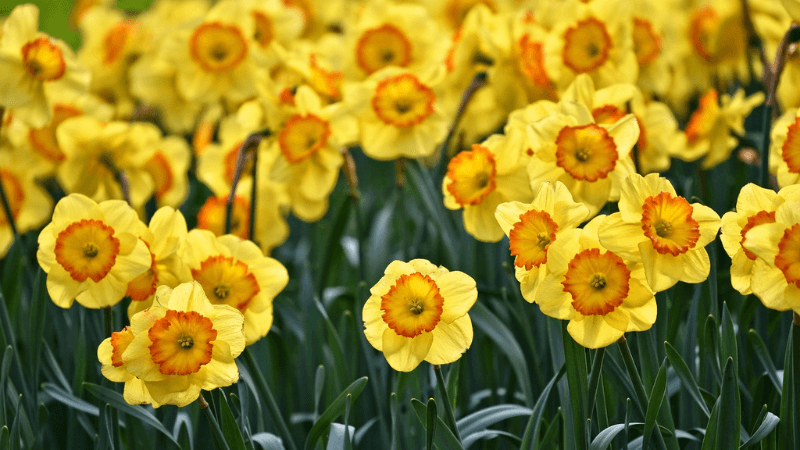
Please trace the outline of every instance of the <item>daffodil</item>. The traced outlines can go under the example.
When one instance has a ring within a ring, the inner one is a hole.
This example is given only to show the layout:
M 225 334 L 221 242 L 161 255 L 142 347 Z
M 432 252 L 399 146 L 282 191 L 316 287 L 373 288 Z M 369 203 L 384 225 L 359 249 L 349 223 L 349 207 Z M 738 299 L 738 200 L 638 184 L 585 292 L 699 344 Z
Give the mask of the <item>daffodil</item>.
M 371 295 L 364 305 L 363 316 L 366 338 L 373 347 L 382 352 L 390 366 L 397 371 L 411 372 L 424 360 L 435 365 L 447 364 L 457 361 L 470 346 L 473 338 L 472 324 L 468 312 L 477 299 L 477 289 L 474 279 L 463 273 L 436 266 L 426 260 L 417 259 L 408 262 L 394 261 L 386 269 L 382 278 L 370 290 Z
M 626 259 L 621 255 L 603 247 L 597 239 L 597 229 L 607 217 L 599 215 L 582 229 L 567 230 L 551 245 L 547 253 L 547 266 L 548 274 L 540 284 L 535 299 L 544 314 L 560 320 L 569 320 L 567 330 L 575 341 L 586 348 L 599 348 L 608 346 L 622 337 L 625 332 L 648 330 L 656 320 L 657 306 L 653 292 L 648 285 L 642 265 Z
M 447 132 L 447 120 L 440 110 L 432 82 L 436 82 L 436 74 L 419 75 L 396 67 L 388 67 L 374 73 L 361 83 L 344 87 L 344 101 L 359 120 L 361 146 L 367 156 L 380 160 L 390 160 L 402 157 L 411 158 L 419 158 L 431 155 Z
M 126 402 L 130 404 L 153 404 L 157 406 L 158 404 L 150 395 L 144 382 L 127 371 L 125 363 L 123 362 L 122 355 L 127 349 L 134 337 L 131 327 L 127 326 L 122 330 L 117 332 L 113 332 L 110 337 L 105 339 L 98 347 L 97 354 L 98 359 L 101 364 L 101 372 L 107 379 L 113 382 L 125 382 L 123 396 Z
M 451 210 L 463 209 L 463 220 L 466 231 L 478 240 L 486 242 L 496 242 L 503 238 L 503 230 L 494 217 L 495 210 L 499 204 L 510 201 L 529 202 L 533 197 L 528 178 L 526 166 L 519 164 L 519 152 L 507 145 L 505 135 L 493 135 L 481 144 L 475 144 L 470 151 L 462 151 L 450 161 L 442 185 L 445 206 Z
M 39 10 L 35 5 L 27 4 L 15 7 L 3 25 L 2 38 L 0 42 L 0 73 L 4 73 L 0 80 L 0 107 L 12 109 L 17 117 L 34 127 L 42 127 L 52 120 L 52 93 L 61 90 L 87 92 L 90 75 L 86 69 L 78 66 L 74 53 L 64 42 L 38 31 Z
M 548 250 L 553 243 L 568 230 L 575 228 L 589 216 L 589 210 L 584 204 L 574 202 L 572 196 L 563 184 L 557 181 L 553 183 L 544 183 L 531 203 L 509 202 L 500 204 L 495 211 L 495 216 L 504 233 L 509 239 L 511 255 L 515 257 L 514 263 L 515 275 L 519 282 L 523 297 L 529 302 L 534 302 L 539 285 L 547 273 L 546 266 Z
M 800 315 L 800 263 L 800 200 L 794 191 L 792 201 L 786 201 L 776 208 L 774 215 L 774 222 L 765 222 L 750 229 L 747 233 L 747 238 L 743 243 L 744 249 L 757 256 L 751 279 L 751 290 L 767 308 L 781 311 L 792 310 Z
M 344 111 L 340 103 L 324 106 L 319 96 L 309 86 L 300 86 L 294 96 L 294 105 L 280 128 L 277 139 L 273 140 L 269 150 L 274 154 L 274 162 L 270 170 L 270 178 L 277 182 L 286 183 L 291 200 L 292 210 L 298 218 L 310 222 L 318 220 L 328 211 L 329 197 L 336 183 L 340 169 L 344 161 L 341 151 L 342 146 L 356 141 L 357 124 L 355 119 Z
M 238 310 L 227 305 L 212 305 L 199 282 L 183 283 L 174 289 L 164 286 L 158 288 L 153 306 L 132 317 L 130 330 L 133 337 L 121 355 L 122 366 L 129 373 L 143 382 L 148 397 L 141 392 L 130 392 L 126 399 L 141 402 L 151 402 L 153 407 L 168 404 L 185 406 L 196 400 L 200 394 L 201 389 L 210 390 L 231 385 L 239 380 L 239 372 L 234 360 L 245 348 L 245 339 L 242 327 L 244 318 Z M 130 382 L 131 388 L 139 387 Z M 107 344 L 104 349 L 107 356 L 108 350 Z M 129 385 L 126 381 L 126 392 Z
M 761 279 L 756 281 L 755 276 L 758 272 L 763 271 L 770 262 L 759 260 L 755 254 L 744 247 L 745 242 L 750 239 L 749 233 L 753 228 L 766 223 L 774 223 L 776 219 L 776 208 L 786 201 L 800 201 L 800 186 L 789 186 L 783 189 L 778 194 L 771 190 L 762 188 L 752 184 L 748 184 L 741 189 L 738 199 L 735 212 L 731 211 L 723 215 L 721 222 L 721 240 L 726 252 L 732 258 L 731 273 L 731 282 L 733 287 L 743 295 L 747 295 L 752 293 L 751 285 L 761 283 Z
M 771 133 L 770 154 L 770 171 L 776 174 L 779 187 L 784 187 L 800 183 L 800 117 L 798 117 L 798 110 L 794 108 L 787 111 L 778 119 L 774 122 Z
M 585 203 L 594 216 L 608 201 L 618 200 L 622 181 L 628 175 L 635 172 L 633 161 L 629 154 L 639 138 L 639 126 L 633 115 L 629 114 L 610 125 L 598 124 L 587 107 L 582 102 L 559 102 L 558 111 L 529 125 L 527 147 L 534 153 L 528 164 L 528 172 L 532 189 L 537 191 L 542 182 L 558 180 L 565 184 L 577 202 Z
M 129 183 L 131 204 L 135 207 L 141 207 L 153 195 L 155 182 L 144 166 L 152 157 L 161 140 L 161 134 L 157 127 L 149 123 L 140 122 L 130 123 L 119 121 L 105 123 L 88 115 L 68 119 L 58 127 L 56 134 L 58 143 L 65 156 L 65 160 L 59 167 L 57 172 L 58 180 L 68 192 L 80 193 L 90 197 L 97 201 L 122 198 L 122 190 L 114 171 L 118 169 L 124 170 Z
M 201 285 L 212 304 L 226 304 L 238 309 L 244 316 L 244 330 L 248 346 L 268 333 L 273 321 L 272 299 L 288 284 L 288 273 L 282 264 L 276 260 L 266 256 L 253 242 L 230 235 L 216 237 L 208 230 L 191 230 L 187 236 L 185 245 L 182 251 L 182 258 L 189 267 L 193 278 Z
M 187 198 L 189 191 L 188 171 L 191 161 L 191 152 L 185 138 L 177 136 L 168 136 L 161 140 L 152 156 L 143 166 L 150 175 L 154 183 L 154 193 L 157 205 L 164 206 L 179 207 Z
M 631 261 L 642 263 L 650 288 L 657 292 L 664 291 L 679 281 L 690 283 L 700 283 L 708 277 L 710 264 L 705 246 L 714 241 L 720 226 L 720 217 L 710 208 L 698 203 L 690 204 L 685 198 L 678 196 L 670 182 L 656 174 L 650 174 L 645 177 L 634 173 L 624 181 L 619 205 L 620 212 L 608 216 L 599 227 L 599 240 L 604 247 Z
M 137 238 L 141 225 L 135 211 L 122 200 L 110 200 L 98 204 L 81 194 L 71 194 L 59 201 L 55 208 L 52 221 L 39 233 L 37 258 L 41 267 L 47 274 L 47 289 L 54 304 L 67 309 L 75 301 L 88 308 L 98 308 L 112 306 L 120 301 L 126 294 L 129 282 L 141 275 L 151 267 L 151 255 L 144 241 Z
M 139 312 L 151 306 L 157 287 L 163 285 L 173 288 L 182 283 L 192 281 L 190 270 L 180 257 L 179 252 L 184 244 L 187 233 L 186 221 L 181 212 L 169 207 L 161 207 L 152 217 L 148 226 L 142 224 L 138 237 L 145 242 L 150 253 L 151 263 L 147 271 L 128 283 L 126 294 L 131 300 L 128 310 L 129 318 Z
M 745 98 L 744 91 L 740 89 L 732 96 L 724 94 L 720 100 L 716 90 L 710 89 L 700 100 L 699 107 L 692 115 L 685 129 L 687 145 L 683 153 L 677 152 L 674 156 L 687 161 L 693 161 L 704 156 L 701 166 L 704 169 L 710 169 L 728 158 L 737 141 L 730 133 L 734 132 L 739 135 L 744 135 L 744 120 L 750 112 L 764 101 L 764 94 L 759 92 Z
M 588 74 L 599 88 L 618 83 L 635 83 L 638 73 L 637 58 L 633 48 L 632 29 L 632 11 L 628 1 L 610 0 L 601 2 L 581 3 L 573 3 L 576 9 L 564 16 L 553 28 L 544 49 L 546 70 L 551 79 L 555 81 L 559 89 L 564 89 L 580 74 Z
M 43 172 L 35 160 L 31 156 L 0 147 L 0 182 L 9 204 L 11 215 L 18 232 L 23 233 L 39 227 L 45 223 L 50 217 L 53 205 L 51 199 L 40 186 L 36 184 L 35 178 Z M 4 257 L 14 241 L 11 225 L 4 209 L 0 207 L 0 258 Z

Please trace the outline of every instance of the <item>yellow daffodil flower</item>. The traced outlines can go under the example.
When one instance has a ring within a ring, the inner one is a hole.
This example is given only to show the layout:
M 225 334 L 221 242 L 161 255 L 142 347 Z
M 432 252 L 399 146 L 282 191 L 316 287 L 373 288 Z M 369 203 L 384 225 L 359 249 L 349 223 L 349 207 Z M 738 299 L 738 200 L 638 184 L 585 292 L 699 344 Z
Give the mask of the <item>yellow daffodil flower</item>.
M 39 10 L 35 5 L 27 4 L 15 7 L 3 24 L 2 39 L 0 39 L 0 71 L 3 75 L 0 79 L 0 107 L 12 109 L 17 117 L 33 127 L 43 127 L 52 120 L 52 94 L 57 91 L 70 91 L 87 92 L 90 75 L 86 69 L 78 66 L 74 53 L 64 42 L 38 31 Z
M 472 324 L 468 312 L 477 299 L 477 289 L 474 279 L 459 271 L 450 272 L 444 267 L 438 267 L 423 259 L 416 259 L 408 262 L 394 261 L 386 269 L 382 278 L 370 290 L 371 295 L 364 305 L 363 316 L 366 338 L 372 346 L 383 353 L 390 366 L 397 371 L 411 372 L 424 360 L 435 365 L 447 364 L 457 361 L 470 346 L 473 338 Z
M 762 224 L 775 222 L 775 211 L 778 206 L 786 201 L 800 201 L 800 186 L 790 186 L 783 189 L 777 194 L 771 190 L 762 188 L 752 184 L 748 184 L 741 189 L 738 199 L 735 212 L 731 211 L 724 214 L 721 221 L 721 233 L 720 238 L 727 254 L 732 258 L 731 275 L 731 282 L 733 287 L 743 295 L 748 295 L 752 293 L 751 285 L 762 282 L 754 279 L 755 274 L 765 269 L 765 265 L 770 263 L 759 259 L 755 254 L 745 249 L 744 244 L 749 238 L 749 232 L 755 227 Z
M 770 171 L 777 175 L 778 184 L 781 188 L 800 183 L 800 117 L 796 108 L 787 111 L 778 119 L 774 122 L 771 133 L 770 153 Z
M 547 273 L 546 267 L 548 248 L 565 232 L 576 227 L 589 216 L 589 210 L 584 204 L 575 202 L 564 184 L 557 181 L 553 183 L 544 183 L 531 203 L 509 202 L 500 204 L 495 211 L 495 217 L 509 240 L 511 255 L 515 256 L 515 275 L 520 284 L 522 295 L 529 302 L 534 303 L 538 287 Z
M 117 304 L 126 294 L 129 282 L 145 272 L 151 267 L 151 255 L 144 241 L 138 238 L 141 224 L 134 210 L 122 200 L 109 200 L 99 204 L 80 194 L 71 194 L 59 201 L 55 208 L 52 221 L 39 233 L 37 258 L 41 267 L 47 274 L 47 288 L 51 298 L 59 307 L 69 308 L 75 299 L 86 308 L 101 308 Z
M 585 203 L 593 217 L 608 201 L 617 201 L 623 180 L 628 175 L 635 172 L 633 161 L 629 154 L 639 138 L 639 125 L 633 115 L 629 114 L 610 125 L 598 124 L 586 106 L 577 102 L 560 102 L 557 112 L 529 125 L 527 147 L 534 153 L 528 164 L 531 187 L 536 191 L 544 181 L 560 181 L 566 185 L 576 201 Z
M 36 160 L 30 156 L 1 147 L 0 148 L 0 182 L 8 200 L 13 221 L 19 233 L 23 233 L 39 227 L 49 220 L 53 205 L 52 200 L 39 185 L 35 182 L 35 178 L 43 173 Z M 14 237 L 9 220 L 4 209 L 0 208 L 0 258 L 4 257 L 13 243 Z
M 185 245 L 182 251 L 182 259 L 189 266 L 193 279 L 201 285 L 212 304 L 226 304 L 238 309 L 244 316 L 244 330 L 248 346 L 268 333 L 273 321 L 272 299 L 288 284 L 288 273 L 282 264 L 273 258 L 264 256 L 263 252 L 251 241 L 244 240 L 232 235 L 217 237 L 207 230 L 191 230 L 187 236 Z
M 154 193 L 157 205 L 164 206 L 178 207 L 187 199 L 189 188 L 188 172 L 191 161 L 191 152 L 185 138 L 177 136 L 168 136 L 161 140 L 153 156 L 144 164 L 144 168 L 150 175 L 154 183 Z
M 534 197 L 530 188 L 526 166 L 519 164 L 519 152 L 507 145 L 505 135 L 492 135 L 483 143 L 473 145 L 471 151 L 463 151 L 450 160 L 442 185 L 445 206 L 452 210 L 463 209 L 463 220 L 466 231 L 478 240 L 485 242 L 496 242 L 503 238 L 503 230 L 494 217 L 495 209 L 502 203 L 511 201 L 528 202 Z
M 596 231 L 606 216 L 598 216 L 582 229 L 567 230 L 551 245 L 547 253 L 547 266 L 548 274 L 540 284 L 535 300 L 544 314 L 560 320 L 569 320 L 567 330 L 575 341 L 586 348 L 599 348 L 608 346 L 622 337 L 625 332 L 648 330 L 656 320 L 657 307 L 653 291 L 649 288 L 642 265 L 626 259 L 615 252 L 605 249 L 598 240 Z
M 700 100 L 699 107 L 692 115 L 685 129 L 687 145 L 683 153 L 678 152 L 673 155 L 685 161 L 693 161 L 705 155 L 701 165 L 702 169 L 710 169 L 727 159 L 738 141 L 732 136 L 731 131 L 739 135 L 744 135 L 744 120 L 750 113 L 754 109 L 764 101 L 764 95 L 761 91 L 746 98 L 744 91 L 740 89 L 732 96 L 724 94 L 720 100 L 716 90 L 710 89 Z
M 645 177 L 634 173 L 623 184 L 621 197 L 618 205 L 620 212 L 609 215 L 599 228 L 599 239 L 603 246 L 629 260 L 642 263 L 650 288 L 657 292 L 664 291 L 679 281 L 698 284 L 708 278 L 710 263 L 705 247 L 714 240 L 720 225 L 720 217 L 710 208 L 698 203 L 690 204 L 685 198 L 678 196 L 670 182 L 656 174 L 650 174 Z
M 744 249 L 757 256 L 751 282 L 751 290 L 767 308 L 781 311 L 792 310 L 800 315 L 800 256 L 800 203 L 795 192 L 792 201 L 787 201 L 778 206 L 774 213 L 774 222 L 758 224 L 747 232 L 747 238 L 743 243 Z
M 152 307 L 137 314 L 132 319 L 130 329 L 132 336 L 118 335 L 117 342 L 121 351 L 124 344 L 119 341 L 131 340 L 121 353 L 121 368 L 143 382 L 145 388 L 140 391 L 137 383 L 126 382 L 126 400 L 132 403 L 150 402 L 154 408 L 164 404 L 186 406 L 197 399 L 202 389 L 209 390 L 231 385 L 239 380 L 239 373 L 234 359 L 245 349 L 245 338 L 242 330 L 244 318 L 238 310 L 227 305 L 212 305 L 199 282 L 183 283 L 174 289 L 164 286 L 159 287 Z M 108 361 L 109 344 L 102 345 L 97 354 L 103 353 L 103 360 Z M 112 365 L 120 350 L 114 351 L 113 336 L 110 343 Z M 108 368 L 103 374 L 112 372 Z
M 123 396 L 126 402 L 130 404 L 152 404 L 157 407 L 159 404 L 150 395 L 144 382 L 127 371 L 122 355 L 127 349 L 134 337 L 131 327 L 127 326 L 122 331 L 114 332 L 99 345 L 97 352 L 98 361 L 101 363 L 101 372 L 107 379 L 113 382 L 125 382 Z
M 192 277 L 189 269 L 180 257 L 179 252 L 184 244 L 188 232 L 185 220 L 181 212 L 169 207 L 162 207 L 153 215 L 148 226 L 142 225 L 138 238 L 145 242 L 150 253 L 151 263 L 147 271 L 128 283 L 126 295 L 132 300 L 128 308 L 128 318 L 132 317 L 137 313 L 151 306 L 153 298 L 158 286 L 165 285 L 173 288 L 182 283 L 191 281 Z
M 374 73 L 362 83 L 344 86 L 344 101 L 359 120 L 361 146 L 365 154 L 373 159 L 390 160 L 402 157 L 411 158 L 422 158 L 432 154 L 447 132 L 447 120 L 440 111 L 436 93 L 432 84 L 439 77 L 435 74 L 417 75 L 406 70 L 395 67 L 388 67 Z

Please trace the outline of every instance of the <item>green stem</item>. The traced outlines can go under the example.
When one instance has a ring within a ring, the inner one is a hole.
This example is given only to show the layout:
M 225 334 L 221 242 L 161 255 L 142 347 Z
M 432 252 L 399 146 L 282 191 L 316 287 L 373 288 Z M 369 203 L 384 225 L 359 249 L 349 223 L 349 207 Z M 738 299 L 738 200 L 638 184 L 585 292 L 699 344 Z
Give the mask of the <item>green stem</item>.
M 212 428 L 212 434 L 215 443 L 215 447 L 221 450 L 229 450 L 229 448 L 223 434 L 220 426 L 217 420 L 201 392 L 197 400 L 203 413 L 206 417 Z
M 109 306 L 104 308 L 103 307 L 105 336 L 107 337 L 111 337 L 113 330 L 113 307 Z
M 437 381 L 437 387 L 445 405 L 444 409 L 446 414 L 447 424 L 451 429 L 456 438 L 461 442 L 461 438 L 458 429 L 452 405 L 448 397 L 446 383 L 443 376 L 440 365 L 433 365 L 433 369 L 435 373 Z
M 579 450 L 586 450 L 588 446 L 587 419 L 589 415 L 587 407 L 587 373 L 584 347 L 575 342 L 568 332 L 566 321 L 561 321 L 562 329 L 562 340 L 569 393 L 575 448 Z
M 600 348 L 596 350 L 589 377 L 588 394 L 588 407 L 587 412 L 588 418 L 591 418 L 599 383 L 603 359 L 605 352 L 605 348 Z M 600 415 L 598 410 L 598 412 L 598 418 Z
M 358 241 L 358 252 L 359 258 L 358 265 L 359 281 L 365 281 L 366 276 L 365 265 L 365 248 L 363 240 L 364 238 L 362 220 L 362 213 L 359 202 L 360 194 L 358 187 L 358 182 L 355 162 L 348 147 L 345 147 L 342 152 L 345 159 L 345 163 L 342 167 L 346 180 L 348 184 L 355 214 L 357 239 Z
M 284 445 L 290 450 L 297 450 L 293 439 L 275 399 L 267 383 L 262 374 L 250 348 L 246 348 L 243 355 L 253 377 L 260 395 L 267 401 L 267 405 L 271 415 L 278 427 L 278 430 L 282 437 Z
M 637 368 L 634 361 L 624 334 L 617 342 L 621 351 L 625 365 L 634 388 L 636 394 L 641 415 L 644 419 L 649 400 Z M 666 450 L 666 444 L 658 428 L 657 422 L 654 435 L 656 444 L 659 450 Z
M 792 337 L 792 370 L 794 386 L 791 390 L 792 397 L 790 399 L 792 403 L 791 410 L 792 410 L 791 419 L 793 422 L 792 428 L 795 434 L 794 444 L 795 449 L 800 448 L 800 383 L 797 382 L 800 371 L 800 316 L 795 311 L 793 314 Z

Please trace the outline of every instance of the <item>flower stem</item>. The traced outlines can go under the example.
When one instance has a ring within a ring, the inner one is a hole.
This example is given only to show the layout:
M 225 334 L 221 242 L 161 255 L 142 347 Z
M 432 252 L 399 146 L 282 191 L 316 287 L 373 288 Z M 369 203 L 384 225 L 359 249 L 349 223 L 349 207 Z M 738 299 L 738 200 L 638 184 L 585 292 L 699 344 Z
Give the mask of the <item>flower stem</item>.
M 297 450 L 293 439 L 275 399 L 267 383 L 262 374 L 250 348 L 245 348 L 243 355 L 253 377 L 260 395 L 266 400 L 271 416 L 276 424 L 277 422 L 278 430 L 282 437 L 284 445 L 290 450 Z
M 130 182 L 124 169 L 117 166 L 115 162 L 111 156 L 107 154 L 104 154 L 99 158 L 101 163 L 109 169 L 118 183 L 119 183 L 123 198 L 131 206 L 130 189 Z
M 649 400 L 637 368 L 634 361 L 624 334 L 617 342 L 623 357 L 624 362 L 636 394 L 640 411 L 644 418 Z M 657 447 L 661 450 L 666 450 L 666 444 L 656 422 L 655 434 L 654 434 Z
M 358 188 L 358 181 L 355 162 L 350 152 L 350 148 L 344 147 L 342 152 L 345 159 L 345 163 L 342 167 L 349 189 L 355 215 L 357 239 L 358 243 L 358 254 L 359 258 L 358 265 L 359 281 L 365 281 L 366 276 L 365 267 L 365 248 L 363 240 L 364 237 L 362 223 L 362 213 L 359 202 L 360 196 L 360 192 Z
M 220 426 L 217 420 L 203 396 L 201 392 L 197 400 L 201 410 L 212 427 L 211 431 L 213 436 L 216 448 L 222 450 L 230 450 L 225 440 Z
M 257 169 L 257 164 L 255 164 L 256 155 L 260 143 L 263 138 L 268 136 L 272 133 L 267 129 L 263 129 L 249 135 L 239 148 L 237 155 L 233 177 L 231 184 L 231 190 L 227 200 L 226 209 L 225 234 L 230 233 L 232 216 L 233 202 L 236 196 L 236 189 L 246 164 L 250 159 L 254 160 L 253 174 L 255 174 Z M 255 203 L 254 198 L 251 198 L 251 217 L 253 213 L 252 209 Z M 253 184 L 255 187 L 255 175 L 253 178 Z M 253 229 L 252 222 L 249 229 Z
M 440 365 L 433 365 L 433 369 L 437 380 L 437 386 L 445 406 L 444 408 L 448 425 L 458 441 L 461 442 L 461 439 L 456 422 L 452 405 L 448 397 L 446 383 L 443 376 Z
M 103 308 L 104 318 L 104 325 L 105 333 L 106 337 L 111 337 L 113 330 L 113 307 L 109 306 Z

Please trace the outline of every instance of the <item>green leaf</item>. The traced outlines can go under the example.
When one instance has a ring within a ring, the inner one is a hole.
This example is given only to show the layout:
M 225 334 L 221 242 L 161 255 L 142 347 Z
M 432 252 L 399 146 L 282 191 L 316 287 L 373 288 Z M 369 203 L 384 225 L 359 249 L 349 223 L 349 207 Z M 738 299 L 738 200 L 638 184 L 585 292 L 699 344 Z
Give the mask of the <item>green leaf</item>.
M 719 400 L 719 408 L 720 412 L 718 420 L 717 431 L 718 434 L 716 440 L 717 448 L 724 449 L 736 449 L 740 444 L 741 409 L 738 382 L 733 358 L 728 358 L 723 371 L 723 376 Z
M 707 417 L 709 417 L 711 413 L 689 368 L 678 352 L 667 341 L 665 344 L 667 358 L 681 381 L 682 386 L 686 389 Z
M 731 315 L 726 302 L 723 302 L 722 329 L 720 343 L 720 362 L 727 360 L 730 357 L 733 361 L 733 370 L 738 373 L 738 355 L 736 337 L 734 325 Z
M 329 429 L 332 422 L 344 412 L 346 404 L 346 399 L 348 395 L 352 395 L 352 399 L 355 400 L 366 386 L 368 380 L 367 377 L 362 377 L 354 382 L 349 386 L 338 396 L 318 419 L 312 427 L 306 440 L 304 448 L 307 450 L 312 450 L 320 437 Z
M 331 425 L 327 443 L 326 450 L 339 450 L 346 449 L 346 436 L 354 434 L 355 428 L 352 426 L 346 426 L 340 423 L 332 423 Z
M 427 402 L 426 433 L 426 446 L 427 450 L 433 450 L 434 439 L 436 430 L 436 424 L 438 417 L 437 413 L 437 409 L 435 399 L 431 398 Z
M 439 450 L 464 450 L 462 445 L 452 432 L 445 424 L 441 418 L 437 418 L 436 431 L 437 431 L 434 436 L 434 443 Z M 427 406 L 417 399 L 411 399 L 411 404 L 420 423 L 427 429 Z
M 546 404 L 550 393 L 553 387 L 563 375 L 566 367 L 562 366 L 558 373 L 547 384 L 537 400 L 532 410 L 531 416 L 527 424 L 520 448 L 523 450 L 527 449 L 536 450 L 537 448 L 539 429 Z
M 344 446 L 345 450 L 352 450 L 352 436 L 355 431 L 354 427 L 349 427 L 349 420 L 352 403 L 352 395 L 348 395 L 346 398 L 346 403 L 344 417 Z
M 2 360 L 2 364 L 0 364 L 0 386 L 5 386 L 8 375 L 10 371 L 12 360 L 13 362 L 13 350 L 10 345 L 5 348 Z
M 153 414 L 143 407 L 139 405 L 129 405 L 120 394 L 110 389 L 88 382 L 84 382 L 83 386 L 91 395 L 104 402 L 108 403 L 119 411 L 140 420 L 145 424 L 152 427 L 167 437 L 176 447 L 180 447 L 171 434 Z
M 220 418 L 220 425 L 224 438 L 227 443 L 230 450 L 246 450 L 243 436 L 235 419 L 229 405 L 224 391 L 220 391 L 220 395 L 217 397 L 222 400 L 219 402 Z
M 780 378 L 778 377 L 777 370 L 766 346 L 759 334 L 755 330 L 751 329 L 748 333 L 748 339 L 754 350 L 755 355 L 764 367 L 770 380 L 779 394 L 782 390 L 782 386 Z
M 650 395 L 645 418 L 645 423 L 643 437 L 643 448 L 649 448 L 651 437 L 656 425 L 656 421 L 665 395 L 666 387 L 666 366 L 667 360 L 664 359 L 656 377 L 654 385 Z
M 106 403 L 102 407 L 100 411 L 100 422 L 98 431 L 99 433 L 96 443 L 96 450 L 113 450 L 114 448 L 112 426 L 111 409 L 110 405 Z
M 770 435 L 777 426 L 780 421 L 778 417 L 768 411 L 765 417 L 751 437 L 744 443 L 742 444 L 740 448 L 745 448 L 754 445 Z
M 251 438 L 252 442 L 259 444 L 262 450 L 286 450 L 281 440 L 278 436 L 266 432 L 262 432 L 252 435 Z
M 460 359 L 455 362 L 449 365 L 449 369 L 448 374 L 446 378 L 447 390 L 447 397 L 452 405 L 452 409 L 455 410 L 456 406 L 456 402 L 458 390 L 458 381 L 461 363 L 460 365 L 461 359 Z
M 717 401 L 712 409 L 710 417 L 705 431 L 705 435 L 702 443 L 701 450 L 716 450 L 721 448 L 717 446 L 717 441 L 718 433 L 717 433 L 719 418 L 718 419 L 720 401 Z
M 314 385 L 314 411 L 315 417 L 317 414 L 320 400 L 323 388 L 324 388 L 325 374 L 324 365 L 319 365 L 316 371 Z
M 520 346 L 512 333 L 505 324 L 501 321 L 485 306 L 480 302 L 476 302 L 472 309 L 470 316 L 474 324 L 490 338 L 497 346 L 498 350 L 504 353 L 508 358 L 515 375 L 526 400 L 527 405 L 533 405 L 533 391 L 530 382 L 531 379 L 525 357 Z
M 570 399 L 574 429 L 574 439 L 577 450 L 585 450 L 587 447 L 587 440 L 586 421 L 588 417 L 587 408 L 587 371 L 585 353 L 584 347 L 580 345 L 571 337 L 567 331 L 567 322 L 562 320 L 562 334 L 567 378 L 570 392 Z
M 448 261 L 447 267 L 454 269 L 458 267 L 460 259 L 457 242 L 454 237 L 458 235 L 454 226 L 452 218 L 448 217 L 448 211 L 444 208 L 442 190 L 436 186 L 427 170 L 422 167 L 418 162 L 407 161 L 405 166 L 412 190 L 416 192 L 428 214 L 433 219 L 445 249 Z
M 646 423 L 637 422 L 633 423 L 614 424 L 599 432 L 590 445 L 589 450 L 605 450 L 621 432 L 624 432 L 627 428 L 644 427 L 645 431 L 647 427 Z
M 82 399 L 75 396 L 71 393 L 52 383 L 46 382 L 42 384 L 42 391 L 53 399 L 73 409 L 95 416 L 99 416 L 99 408 L 96 406 Z
M 0 449 L 6 449 L 10 448 L 10 434 L 9 429 L 8 427 L 4 425 L 0 430 Z
M 587 399 L 588 403 L 587 411 L 589 417 L 591 417 L 594 406 L 602 369 L 602 364 L 605 354 L 605 348 L 599 348 L 593 352 L 594 356 L 592 362 L 592 367 L 589 373 L 589 378 Z
M 792 360 L 793 350 L 793 333 L 790 331 L 785 353 L 782 392 L 779 413 L 779 417 L 782 419 L 778 429 L 778 448 L 783 449 L 791 449 L 795 448 L 795 435 L 796 431 L 793 427 L 792 420 L 793 406 L 795 380 L 796 375 L 794 373 Z
M 515 417 L 532 415 L 533 411 L 529 408 L 513 404 L 506 404 L 488 407 L 475 412 L 458 420 L 457 425 L 462 436 L 466 436 L 483 430 L 493 425 L 498 422 Z

